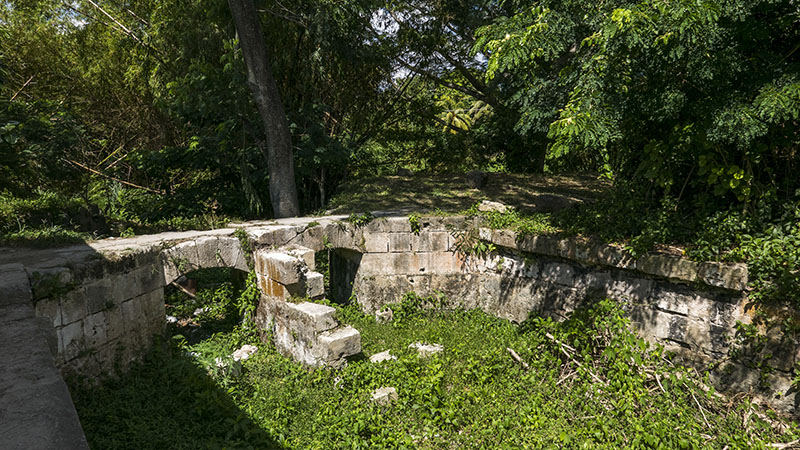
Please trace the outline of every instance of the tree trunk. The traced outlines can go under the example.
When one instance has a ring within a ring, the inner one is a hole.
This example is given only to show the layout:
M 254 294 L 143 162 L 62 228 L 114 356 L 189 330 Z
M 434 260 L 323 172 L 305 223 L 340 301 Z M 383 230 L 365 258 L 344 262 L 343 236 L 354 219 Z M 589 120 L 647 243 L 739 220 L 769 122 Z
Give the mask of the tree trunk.
M 266 135 L 268 159 L 270 197 L 275 218 L 299 216 L 299 206 L 294 173 L 294 164 L 291 140 L 287 119 L 276 83 L 272 74 L 268 55 L 259 18 L 254 6 L 253 0 L 227 0 L 234 20 L 247 71 L 248 84 L 261 116 Z

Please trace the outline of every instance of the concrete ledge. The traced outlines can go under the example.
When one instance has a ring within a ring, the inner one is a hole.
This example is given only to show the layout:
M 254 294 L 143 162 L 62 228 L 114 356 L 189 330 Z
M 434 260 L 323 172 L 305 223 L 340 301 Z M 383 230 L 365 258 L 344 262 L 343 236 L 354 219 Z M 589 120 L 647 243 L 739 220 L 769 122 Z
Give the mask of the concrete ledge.
M 735 291 L 744 291 L 748 283 L 748 272 L 746 264 L 710 262 L 698 263 L 679 256 L 650 254 L 636 258 L 619 245 L 589 242 L 578 238 L 560 238 L 552 236 L 521 236 L 511 230 L 496 230 L 481 228 L 479 233 L 481 238 L 491 242 L 498 246 L 529 253 L 569 259 L 579 263 L 599 265 L 637 271 L 654 276 L 682 282 L 704 284 L 711 287 Z
M 89 449 L 67 387 L 57 370 L 51 350 L 55 334 L 50 326 L 35 316 L 28 276 L 20 264 L 0 268 L 0 326 L 0 412 L 0 449 Z

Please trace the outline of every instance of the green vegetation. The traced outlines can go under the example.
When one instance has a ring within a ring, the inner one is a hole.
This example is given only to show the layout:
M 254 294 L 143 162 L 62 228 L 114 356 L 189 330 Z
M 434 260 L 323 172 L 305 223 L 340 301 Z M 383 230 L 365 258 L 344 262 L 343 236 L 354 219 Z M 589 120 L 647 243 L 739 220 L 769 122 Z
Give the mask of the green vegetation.
M 352 223 L 355 227 L 359 228 L 364 226 L 370 223 L 370 222 L 376 218 L 369 212 L 364 213 L 351 213 L 347 220 L 348 222 Z
M 420 448 L 467 447 L 492 448 L 717 448 L 766 449 L 771 442 L 789 442 L 800 436 L 800 429 L 747 402 L 746 397 L 727 399 L 711 391 L 694 372 L 671 364 L 662 350 L 636 337 L 616 302 L 602 301 L 582 310 L 564 323 L 533 317 L 520 326 L 476 312 L 442 311 L 443 299 L 406 295 L 401 302 L 392 306 L 394 321 L 382 325 L 352 306 L 338 307 L 338 319 L 361 330 L 364 356 L 388 350 L 399 359 L 376 364 L 365 358 L 355 358 L 344 370 L 308 369 L 278 354 L 271 345 L 262 345 L 247 323 L 229 327 L 241 317 L 237 306 L 253 301 L 248 289 L 237 299 L 224 273 L 201 280 L 209 290 L 199 292 L 194 304 L 182 293 L 169 294 L 170 312 L 187 314 L 194 306 L 211 308 L 194 320 L 216 332 L 209 338 L 189 344 L 182 334 L 168 339 L 127 375 L 91 389 L 78 388 L 73 393 L 89 443 L 96 448 Z M 396 387 L 400 399 L 390 407 L 378 407 L 370 401 L 370 392 L 384 386 Z M 408 346 L 413 342 L 439 343 L 445 347 L 442 353 L 423 360 Z M 258 352 L 238 367 L 228 356 L 244 343 L 258 345 Z M 228 324 L 220 328 L 220 317 Z

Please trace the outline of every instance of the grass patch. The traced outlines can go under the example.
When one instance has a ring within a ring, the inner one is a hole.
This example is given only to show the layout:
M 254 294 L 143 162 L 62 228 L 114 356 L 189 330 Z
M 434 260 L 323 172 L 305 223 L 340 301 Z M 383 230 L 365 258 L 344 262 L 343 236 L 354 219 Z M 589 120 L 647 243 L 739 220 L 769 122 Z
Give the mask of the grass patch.
M 800 436 L 796 424 L 786 424 L 741 399 L 727 400 L 705 391 L 696 374 L 668 363 L 661 350 L 636 337 L 615 302 L 601 302 L 562 323 L 535 317 L 520 326 L 476 312 L 430 310 L 441 302 L 410 295 L 393 307 L 395 321 L 381 325 L 352 306 L 338 307 L 339 319 L 361 330 L 364 357 L 353 359 L 344 370 L 308 369 L 278 354 L 271 345 L 262 345 L 248 326 L 239 326 L 193 345 L 180 338 L 168 340 L 167 350 L 156 349 L 145 362 L 127 375 L 90 392 L 76 391 L 76 405 L 90 443 L 96 448 L 284 448 L 288 449 L 369 448 L 726 448 L 766 449 L 769 442 L 789 442 Z M 216 363 L 244 343 L 255 344 L 260 349 L 237 370 L 222 370 Z M 371 403 L 370 392 L 384 386 L 396 387 L 400 400 L 386 409 Z M 420 358 L 408 345 L 417 342 L 443 344 L 444 352 L 429 358 Z M 366 356 L 388 350 L 399 359 L 374 365 Z M 517 353 L 527 368 L 510 356 L 509 347 Z

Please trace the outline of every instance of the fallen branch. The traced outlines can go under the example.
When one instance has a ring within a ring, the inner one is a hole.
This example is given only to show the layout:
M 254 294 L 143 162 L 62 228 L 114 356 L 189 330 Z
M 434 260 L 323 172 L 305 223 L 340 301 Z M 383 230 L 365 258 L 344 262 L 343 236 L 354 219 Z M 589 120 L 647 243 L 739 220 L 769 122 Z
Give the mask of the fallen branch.
M 23 85 L 15 94 L 11 97 L 10 102 L 13 102 L 16 97 L 27 87 L 29 83 L 33 80 L 34 76 L 32 75 Z
M 512 358 L 522 365 L 522 366 L 525 370 L 529 370 L 529 365 L 512 349 L 513 348 L 507 347 L 507 351 L 511 354 Z
M 707 428 L 711 428 L 709 423 L 704 412 L 704 410 L 695 396 L 693 392 L 692 393 L 690 389 L 690 393 L 694 401 L 698 407 L 700 411 L 703 418 L 705 424 Z
M 175 281 L 169 283 L 174 286 L 183 292 L 187 295 L 194 299 L 196 298 L 196 294 L 193 293 L 188 290 Z
M 574 363 L 579 367 L 583 367 L 583 364 L 576 360 L 565 348 L 568 348 L 575 353 L 575 349 L 567 345 L 562 343 L 552 335 L 549 332 L 544 335 L 559 345 L 559 349 Z M 590 369 L 586 367 L 587 372 L 597 381 L 603 384 L 608 384 L 599 377 Z
M 779 449 L 784 449 L 791 448 L 799 445 L 800 443 L 800 439 L 799 439 L 786 443 L 771 443 L 767 445 L 769 447 Z
M 89 167 L 85 165 L 72 160 L 66 159 L 66 161 L 74 165 L 84 169 L 90 172 L 118 182 L 125 185 L 144 190 L 157 194 L 162 195 L 167 194 L 163 191 L 157 190 L 139 185 L 108 175 L 96 170 Z

